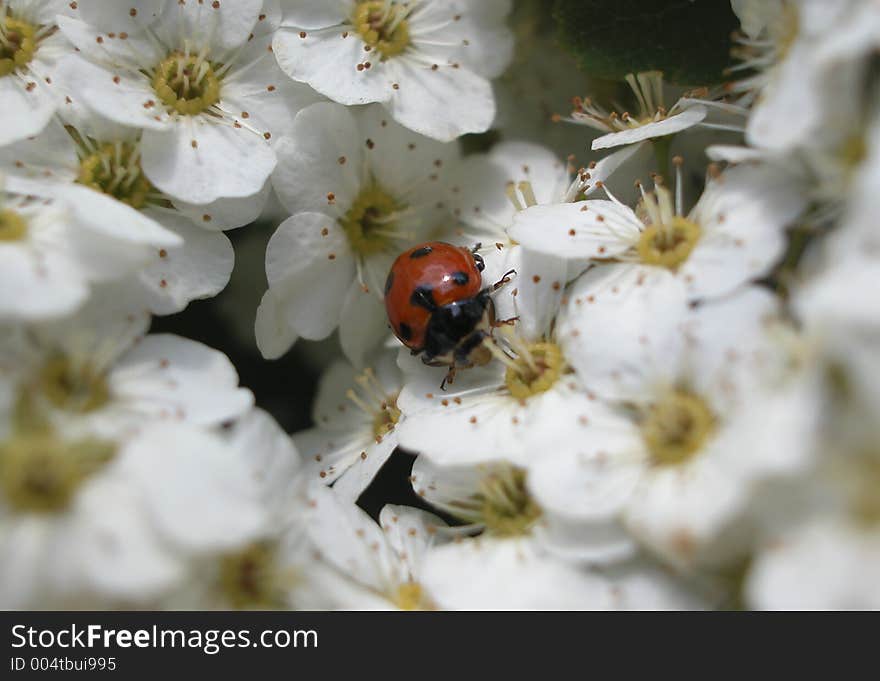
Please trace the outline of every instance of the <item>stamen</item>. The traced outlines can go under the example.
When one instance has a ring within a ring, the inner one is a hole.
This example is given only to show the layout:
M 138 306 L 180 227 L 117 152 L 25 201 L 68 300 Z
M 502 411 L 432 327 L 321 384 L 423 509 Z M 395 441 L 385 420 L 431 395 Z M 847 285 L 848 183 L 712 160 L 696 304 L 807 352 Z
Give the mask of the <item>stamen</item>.
M 537 205 L 537 202 L 531 182 L 523 181 L 517 185 L 520 192 L 524 198 L 527 207 L 531 207 Z
M 511 181 L 506 185 L 505 189 L 506 195 L 517 211 L 521 211 L 524 210 L 524 207 L 521 202 L 520 202 L 515 183 Z
M 373 408 L 357 395 L 353 389 L 350 389 L 345 392 L 346 397 L 363 411 L 363 412 L 372 417 L 378 415 L 379 410 Z

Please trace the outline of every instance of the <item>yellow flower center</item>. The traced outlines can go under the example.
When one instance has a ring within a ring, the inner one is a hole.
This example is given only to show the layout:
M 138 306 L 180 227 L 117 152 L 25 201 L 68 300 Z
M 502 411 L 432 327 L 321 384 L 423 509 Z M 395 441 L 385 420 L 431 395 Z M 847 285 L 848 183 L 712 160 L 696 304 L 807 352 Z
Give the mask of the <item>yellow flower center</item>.
M 435 608 L 432 603 L 425 593 L 421 585 L 416 582 L 407 582 L 400 585 L 391 599 L 398 608 L 405 611 L 430 610 Z
M 220 81 L 215 71 L 216 66 L 199 55 L 192 55 L 175 52 L 170 55 L 156 67 L 152 82 L 153 87 L 159 98 L 166 106 L 180 114 L 187 115 L 197 115 L 208 109 L 220 100 Z
M 521 348 L 520 356 L 508 366 L 505 377 L 507 388 L 512 396 L 519 399 L 525 399 L 545 392 L 551 389 L 563 374 L 565 369 L 565 363 L 561 349 L 553 343 L 541 342 Z
M 282 606 L 282 598 L 276 577 L 276 548 L 267 542 L 257 542 L 236 553 L 221 558 L 220 577 L 220 589 L 231 606 L 236 609 L 273 609 Z
M 344 217 L 339 220 L 345 232 L 353 251 L 361 256 L 370 256 L 388 249 L 396 238 L 397 216 L 405 208 L 379 186 L 373 183 L 362 190 Z
M 512 467 L 506 467 L 491 474 L 481 481 L 478 499 L 481 504 L 480 517 L 488 532 L 496 536 L 507 537 L 526 534 L 540 517 L 542 512 L 540 508 L 531 497 L 526 488 L 526 474 L 523 469 Z
M 152 185 L 142 172 L 140 151 L 137 145 L 121 142 L 104 144 L 96 151 L 81 160 L 77 181 L 82 184 L 112 197 L 137 209 L 143 208 L 152 189 Z
M 410 45 L 410 36 L 407 18 L 408 8 L 395 2 L 390 3 L 383 0 L 360 1 L 356 7 L 352 21 L 357 32 L 366 44 L 377 50 L 381 55 L 382 61 L 400 54 Z
M 8 242 L 17 241 L 23 239 L 27 232 L 27 222 L 23 216 L 16 212 L 8 209 L 6 210 L 0 210 L 0 242 Z
M 25 21 L 8 16 L 0 16 L 0 78 L 11 74 L 31 61 L 37 49 L 37 27 Z M 1 7 L 0 12 L 5 12 Z
M 56 408 L 75 413 L 87 413 L 99 409 L 110 400 L 109 388 L 103 376 L 87 364 L 76 365 L 67 358 L 60 355 L 48 361 L 40 373 L 39 386 L 41 392 Z
M 0 445 L 0 485 L 6 503 L 18 511 L 46 513 L 59 511 L 67 507 L 81 484 L 114 458 L 116 449 L 114 444 L 96 439 L 86 439 L 73 442 L 63 442 L 52 434 L 41 430 L 16 436 Z
M 650 408 L 641 426 L 642 436 L 653 462 L 657 465 L 677 465 L 689 461 L 700 451 L 715 429 L 715 417 L 706 403 L 699 397 L 683 390 L 676 390 L 667 394 Z
M 675 217 L 669 224 L 653 225 L 644 230 L 637 245 L 637 251 L 642 263 L 659 266 L 674 270 L 687 260 L 700 238 L 701 232 L 699 225 L 681 217 Z
M 840 162 L 846 170 L 854 171 L 865 161 L 868 155 L 868 148 L 865 136 L 863 132 L 858 132 L 847 137 L 844 141 L 839 150 L 839 154 Z

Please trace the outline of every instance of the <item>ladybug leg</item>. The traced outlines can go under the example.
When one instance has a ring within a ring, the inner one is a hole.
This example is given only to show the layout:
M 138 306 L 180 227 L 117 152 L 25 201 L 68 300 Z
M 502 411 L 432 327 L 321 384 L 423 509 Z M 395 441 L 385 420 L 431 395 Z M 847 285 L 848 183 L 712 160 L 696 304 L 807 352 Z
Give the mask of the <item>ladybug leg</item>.
M 488 324 L 491 329 L 495 329 L 504 326 L 512 326 L 519 320 L 519 316 L 514 317 L 502 320 L 497 319 L 496 314 L 495 306 L 491 298 L 489 298 L 487 308 L 486 307 L 487 313 Z
M 443 380 L 441 384 L 441 390 L 445 391 L 446 389 L 447 385 L 451 385 L 454 381 L 457 371 L 456 366 L 450 366 L 446 376 Z
M 491 289 L 494 292 L 498 290 L 511 281 L 511 276 L 516 274 L 516 270 L 512 269 L 505 273 L 499 281 L 492 285 Z
M 482 243 L 478 242 L 472 247 L 471 252 L 473 256 L 478 271 L 482 272 L 485 268 L 485 264 L 482 256 L 477 253 L 482 247 Z

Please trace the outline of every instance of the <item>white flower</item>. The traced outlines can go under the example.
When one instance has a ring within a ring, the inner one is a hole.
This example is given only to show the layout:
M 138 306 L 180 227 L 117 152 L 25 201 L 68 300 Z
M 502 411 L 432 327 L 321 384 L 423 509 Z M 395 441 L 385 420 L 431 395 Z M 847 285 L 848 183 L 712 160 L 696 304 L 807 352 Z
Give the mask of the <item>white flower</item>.
M 58 60 L 74 50 L 58 32 L 56 15 L 70 11 L 68 2 L 61 0 L 8 0 L 0 4 L 0 101 L 4 102 L 0 110 L 0 146 L 37 134 L 48 122 L 57 108 L 59 96 L 54 90 Z
M 295 441 L 306 458 L 307 474 L 310 479 L 329 485 L 335 483 L 335 490 L 354 503 L 388 459 L 398 444 L 396 430 L 402 414 L 397 407 L 397 397 L 402 385 L 402 376 L 394 361 L 395 354 L 386 351 L 376 359 L 375 367 L 359 372 L 347 362 L 340 360 L 331 365 L 322 376 L 313 410 L 314 427 L 296 434 Z
M 256 218 L 261 207 L 246 199 L 234 207 L 228 205 L 230 200 L 221 200 L 210 206 L 176 205 L 152 186 L 142 173 L 140 162 L 142 152 L 139 132 L 93 118 L 80 130 L 53 120 L 39 135 L 0 149 L 0 172 L 28 180 L 29 189 L 69 202 L 73 207 L 80 222 L 102 226 L 112 234 L 123 230 L 126 225 L 148 226 L 143 235 L 166 233 L 168 237 L 154 248 L 135 251 L 142 257 L 131 274 L 143 291 L 144 305 L 157 314 L 168 314 L 180 311 L 192 300 L 214 296 L 224 288 L 232 270 L 234 257 L 231 244 L 219 229 L 239 226 Z M 172 245 L 171 239 L 176 237 L 179 243 Z
M 52 186 L 12 177 L 0 177 L 0 309 L 0 321 L 36 321 L 59 317 L 72 312 L 85 302 L 92 285 L 117 280 L 146 265 L 158 250 L 178 248 L 182 242 L 178 235 L 138 215 L 126 207 L 83 187 L 71 187 L 69 192 L 56 192 Z
M 489 79 L 499 76 L 512 58 L 513 34 L 503 24 L 512 4 L 507 0 L 491 0 L 473 3 L 456 0 L 421 0 L 413 3 L 394 0 L 344 0 L 328 3 L 323 0 L 287 0 L 283 25 L 272 44 L 279 64 L 292 79 L 306 83 L 333 100 L 346 105 L 381 103 L 395 120 L 415 132 L 446 142 L 467 133 L 486 132 L 495 117 L 495 103 Z
M 256 329 L 258 344 L 265 357 L 276 358 L 284 354 L 299 336 L 312 340 L 323 339 L 339 326 L 343 350 L 354 363 L 361 364 L 366 354 L 388 334 L 382 300 L 385 281 L 393 260 L 405 247 L 425 240 L 450 223 L 447 201 L 449 176 L 458 157 L 458 146 L 425 139 L 395 124 L 378 105 L 351 111 L 338 104 L 318 103 L 298 114 L 290 137 L 278 142 L 279 166 L 272 178 L 276 193 L 293 216 L 282 223 L 270 241 L 265 258 L 270 287 L 258 311 Z
M 803 209 L 805 200 L 795 177 L 774 167 L 758 165 L 733 168 L 710 181 L 701 198 L 686 217 L 682 209 L 681 177 L 677 178 L 675 196 L 664 186 L 656 184 L 654 193 L 642 192 L 642 200 L 635 211 L 623 204 L 608 192 L 608 200 L 589 200 L 552 206 L 532 207 L 516 216 L 511 236 L 524 245 L 543 253 L 572 258 L 590 258 L 611 264 L 600 264 L 591 279 L 598 286 L 595 295 L 630 291 L 633 286 L 652 286 L 660 280 L 673 277 L 679 280 L 693 299 L 722 296 L 770 272 L 784 253 L 786 243 L 785 230 Z
M 80 52 L 64 61 L 61 69 L 83 106 L 120 124 L 142 129 L 141 162 L 145 177 L 165 195 L 184 202 L 205 205 L 222 198 L 250 197 L 260 192 L 277 162 L 269 140 L 282 134 L 298 109 L 316 99 L 309 89 L 293 84 L 279 71 L 268 47 L 281 13 L 275 3 L 258 0 L 237 0 L 233 2 L 148 2 L 133 0 L 126 14 L 117 10 L 102 16 L 103 4 L 78 3 L 80 19 L 60 18 L 61 30 Z
M 436 606 L 431 594 L 421 581 L 429 548 L 436 543 L 443 541 L 440 529 L 446 525 L 434 515 L 408 507 L 388 505 L 381 510 L 378 525 L 350 500 L 342 498 L 331 489 L 319 486 L 309 491 L 311 511 L 308 532 L 318 556 L 325 565 L 326 594 L 335 601 L 334 607 L 349 610 L 433 610 Z
M 216 427 L 247 412 L 253 406 L 253 394 L 238 387 L 238 374 L 226 356 L 197 342 L 176 336 L 159 334 L 143 336 L 150 316 L 131 309 L 124 293 L 114 288 L 98 293 L 75 317 L 21 329 L 8 340 L 5 350 L 9 359 L 9 371 L 20 396 L 29 398 L 51 424 L 61 430 L 114 439 L 140 429 L 154 420 L 184 421 L 206 427 Z
M 648 609 L 675 609 L 694 606 L 695 602 L 675 581 L 654 568 L 635 564 L 598 572 L 553 554 L 546 545 L 547 529 L 542 510 L 528 491 L 527 476 L 524 470 L 502 462 L 472 467 L 436 467 L 421 456 L 414 465 L 412 480 L 415 491 L 430 503 L 469 524 L 446 531 L 460 535 L 455 542 L 431 548 L 421 578 L 439 607 L 447 609 L 506 609 L 600 610 L 633 608 Z M 464 538 L 475 532 L 482 533 L 474 538 Z
M 620 296 L 599 296 L 592 302 L 582 294 L 593 289 L 589 272 L 573 289 L 567 311 L 559 321 L 559 336 L 580 378 L 608 408 L 584 428 L 576 455 L 548 453 L 532 466 L 530 482 L 538 500 L 547 511 L 572 522 L 572 529 L 590 541 L 590 535 L 575 520 L 597 533 L 617 516 L 637 539 L 674 562 L 684 564 L 725 561 L 743 551 L 748 535 L 732 531 L 745 514 L 757 481 L 802 470 L 808 462 L 813 423 L 820 406 L 812 391 L 782 391 L 787 363 L 766 327 L 779 315 L 775 298 L 763 291 L 751 288 L 727 299 L 690 309 L 682 289 L 669 280 L 665 286 L 635 288 Z M 573 531 L 570 542 L 579 540 Z
M 747 140 L 753 146 L 779 152 L 810 143 L 812 138 L 822 133 L 822 121 L 827 102 L 834 102 L 828 94 L 829 82 L 837 78 L 839 70 L 858 60 L 865 60 L 880 43 L 880 10 L 875 3 L 864 0 L 841 0 L 832 4 L 816 0 L 773 0 L 769 2 L 752 0 L 735 4 L 748 36 L 741 39 L 739 54 L 743 61 L 738 68 L 757 71 L 735 85 L 734 90 L 746 92 L 743 102 L 755 101 L 746 129 Z
M 716 130 L 742 131 L 742 118 L 746 113 L 746 109 L 710 98 L 708 91 L 703 90 L 686 93 L 667 108 L 662 72 L 654 71 L 626 75 L 626 81 L 634 95 L 639 110 L 635 113 L 610 111 L 588 99 L 574 98 L 575 108 L 568 121 L 590 127 L 605 134 L 593 140 L 591 146 L 593 151 L 625 145 L 632 145 L 667 137 L 697 127 L 709 128 Z M 715 116 L 707 121 L 710 111 L 715 111 Z
M 149 425 L 134 436 L 111 438 L 66 435 L 45 425 L 26 421 L 18 424 L 0 443 L 0 539 L 3 580 L 0 597 L 4 608 L 84 607 L 99 604 L 103 607 L 148 603 L 179 582 L 194 559 L 231 549 L 253 537 L 264 521 L 253 483 L 243 462 L 243 453 L 224 443 L 219 437 L 182 424 Z

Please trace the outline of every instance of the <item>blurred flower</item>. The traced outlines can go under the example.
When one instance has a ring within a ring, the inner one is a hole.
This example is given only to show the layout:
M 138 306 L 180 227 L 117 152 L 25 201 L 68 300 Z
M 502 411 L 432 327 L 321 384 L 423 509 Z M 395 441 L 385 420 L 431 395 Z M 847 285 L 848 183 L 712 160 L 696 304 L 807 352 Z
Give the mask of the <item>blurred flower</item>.
M 0 168 L 0 279 L 3 293 L 0 297 L 0 322 L 29 322 L 56 318 L 74 311 L 87 300 L 91 285 L 122 279 L 144 267 L 158 250 L 179 248 L 183 242 L 178 235 L 139 215 L 129 208 L 84 187 L 72 186 L 66 192 L 56 191 L 52 185 L 3 175 Z M 0 160 L 6 150 L 0 148 Z
M 648 548 L 680 565 L 717 564 L 731 560 L 747 546 L 748 535 L 737 528 L 736 521 L 746 513 L 754 486 L 765 478 L 800 471 L 809 460 L 810 424 L 819 406 L 808 392 L 792 400 L 790 392 L 777 390 L 783 382 L 786 363 L 769 327 L 780 314 L 773 296 L 758 289 L 748 289 L 724 300 L 690 309 L 680 288 L 673 286 L 637 289 L 617 299 L 591 302 L 583 293 L 591 290 L 589 274 L 571 291 L 571 299 L 559 327 L 559 336 L 578 376 L 609 409 L 585 424 L 578 454 L 565 453 L 542 456 L 532 467 L 532 486 L 541 504 L 564 518 L 578 519 L 597 528 L 619 519 Z
M 253 406 L 253 395 L 247 390 L 239 388 L 237 372 L 226 356 L 195 341 L 172 335 L 155 334 L 144 336 L 150 316 L 130 307 L 123 288 L 101 291 L 74 317 L 16 330 L 5 339 L 7 378 L 16 388 L 19 399 L 25 399 L 41 418 L 62 431 L 111 438 L 137 431 L 154 420 L 183 421 L 206 427 L 216 427 L 247 412 Z
M 191 560 L 234 547 L 254 536 L 263 520 L 254 485 L 243 463 L 242 453 L 212 434 L 178 423 L 154 424 L 118 437 L 76 436 L 41 424 L 18 422 L 0 445 L 0 540 L 4 578 L 0 598 L 4 608 L 82 607 L 131 605 L 148 603 L 181 580 Z
M 359 508 L 330 489 L 318 485 L 308 493 L 313 514 L 309 522 L 308 533 L 321 560 L 329 570 L 324 576 L 328 587 L 326 593 L 333 599 L 335 608 L 349 610 L 428 610 L 436 608 L 432 595 L 421 581 L 429 548 L 444 539 L 438 530 L 445 526 L 440 519 L 426 512 L 401 506 L 387 505 L 381 511 L 378 525 Z
M 142 258 L 125 273 L 134 278 L 142 292 L 143 304 L 156 314 L 168 314 L 181 311 L 191 300 L 215 296 L 224 288 L 232 271 L 234 256 L 231 243 L 218 229 L 241 226 L 256 216 L 244 205 L 229 206 L 229 199 L 218 201 L 212 206 L 176 206 L 146 179 L 141 168 L 141 141 L 139 132 L 92 118 L 87 133 L 53 120 L 40 135 L 0 149 L 0 170 L 10 177 L 25 179 L 27 191 L 68 201 L 73 207 L 80 222 L 88 225 L 106 221 L 109 233 L 122 232 L 127 223 L 136 224 L 144 232 L 139 241 L 151 233 L 168 235 L 164 241 L 152 240 L 157 247 L 146 253 L 134 252 Z

